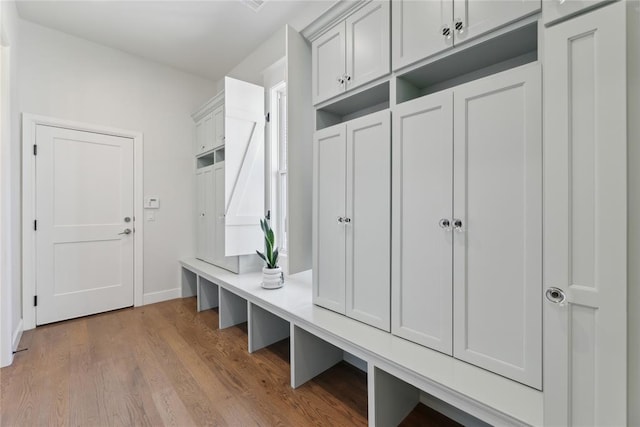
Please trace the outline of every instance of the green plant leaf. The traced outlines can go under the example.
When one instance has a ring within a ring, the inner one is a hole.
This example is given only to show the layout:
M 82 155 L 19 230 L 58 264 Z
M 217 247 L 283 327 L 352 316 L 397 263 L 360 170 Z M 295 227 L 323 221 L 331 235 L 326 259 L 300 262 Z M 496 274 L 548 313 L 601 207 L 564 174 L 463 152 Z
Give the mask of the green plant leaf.
M 266 259 L 265 255 L 257 250 L 256 251 L 256 252 L 260 257 L 261 258 L 266 262 L 268 263 L 267 259 Z

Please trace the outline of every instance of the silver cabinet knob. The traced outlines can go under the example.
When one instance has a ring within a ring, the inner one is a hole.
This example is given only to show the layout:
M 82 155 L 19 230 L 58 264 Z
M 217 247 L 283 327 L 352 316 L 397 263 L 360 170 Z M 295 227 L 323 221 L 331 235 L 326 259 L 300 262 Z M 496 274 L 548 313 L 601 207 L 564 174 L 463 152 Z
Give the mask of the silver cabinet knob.
M 350 223 L 352 221 L 351 218 L 345 217 L 344 220 L 345 223 Z
M 441 32 L 444 37 L 448 40 L 451 39 L 453 34 L 452 33 L 451 28 L 447 25 L 446 25 L 442 27 Z
M 344 222 L 344 218 L 342 217 L 337 217 L 337 221 L 339 224 L 343 224 Z
M 555 304 L 563 305 L 566 301 L 566 295 L 562 289 L 555 287 L 549 287 L 545 292 L 545 296 L 548 301 Z
M 463 232 L 463 224 L 462 220 L 458 219 L 454 219 L 453 222 L 453 228 L 458 232 Z
M 451 229 L 451 224 L 449 220 L 450 219 L 442 218 L 444 219 L 440 219 L 439 223 L 438 223 L 440 227 L 447 231 L 450 231 Z
M 459 18 L 454 21 L 454 27 L 458 34 L 463 34 L 465 30 L 464 29 L 464 21 L 463 23 L 462 19 Z
M 131 234 L 132 230 L 128 228 L 127 228 L 122 232 L 117 234 L 120 235 L 127 235 Z
M 344 85 L 345 82 L 344 77 L 345 76 L 338 76 L 337 79 L 337 83 L 340 85 Z

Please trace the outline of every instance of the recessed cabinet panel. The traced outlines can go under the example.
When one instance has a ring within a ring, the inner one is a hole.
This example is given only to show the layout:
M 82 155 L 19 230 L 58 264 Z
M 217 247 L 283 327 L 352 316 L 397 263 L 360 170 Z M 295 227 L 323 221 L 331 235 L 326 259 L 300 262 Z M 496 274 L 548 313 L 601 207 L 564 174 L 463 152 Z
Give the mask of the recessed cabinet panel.
M 427 57 L 453 46 L 453 32 L 450 37 L 443 35 L 443 27 L 450 26 L 453 20 L 453 0 L 426 1 L 422 0 L 392 0 L 392 47 L 393 69 L 396 70 L 419 60 Z
M 355 13 L 346 20 L 346 65 L 347 75 L 345 83 L 347 89 L 351 89 L 382 76 L 390 72 L 389 1 L 375 1 Z
M 346 215 L 346 192 L 345 188 L 346 174 L 346 143 L 344 126 L 335 126 L 316 133 L 314 139 L 314 216 L 313 243 L 314 247 L 313 268 L 313 299 L 314 303 L 324 307 L 345 314 L 345 305 L 346 245 L 345 240 L 346 226 L 344 219 Z
M 537 64 L 516 69 L 460 86 L 454 91 L 454 144 L 455 160 L 454 183 L 454 221 L 461 221 L 454 234 L 454 356 L 536 388 L 542 388 L 542 175 L 541 96 L 540 68 Z
M 313 43 L 312 48 L 312 77 L 313 91 L 312 95 L 314 104 L 318 103 L 345 91 L 344 78 L 346 70 L 346 56 L 345 52 L 346 42 L 346 24 L 343 22 L 330 30 Z
M 544 154 L 545 172 L 544 287 L 555 287 L 565 294 L 563 304 L 544 301 L 544 341 L 545 425 L 627 425 L 627 256 L 627 148 L 627 102 L 625 4 L 622 0 L 548 28 L 545 34 L 545 105 L 544 109 L 545 137 Z M 567 1 L 578 4 L 592 3 Z
M 541 0 L 494 0 L 488 1 L 466 0 L 454 0 L 453 29 L 454 31 L 455 43 L 459 44 L 465 41 L 481 35 L 539 11 L 541 7 Z M 553 0 L 558 3 L 560 1 Z
M 220 105 L 213 113 L 213 122 L 214 134 L 213 139 L 214 149 L 224 144 L 225 137 L 224 122 L 224 107 Z
M 393 110 L 393 235 L 392 328 L 394 334 L 450 355 L 452 351 L 452 235 L 451 231 L 453 178 L 453 94 L 448 91 L 401 104 Z
M 345 227 L 347 244 L 346 265 L 346 314 L 351 317 L 388 331 L 390 327 L 390 228 L 391 214 L 390 210 L 391 182 L 390 114 L 388 110 L 351 121 L 347 125 L 347 191 L 346 216 L 348 220 Z

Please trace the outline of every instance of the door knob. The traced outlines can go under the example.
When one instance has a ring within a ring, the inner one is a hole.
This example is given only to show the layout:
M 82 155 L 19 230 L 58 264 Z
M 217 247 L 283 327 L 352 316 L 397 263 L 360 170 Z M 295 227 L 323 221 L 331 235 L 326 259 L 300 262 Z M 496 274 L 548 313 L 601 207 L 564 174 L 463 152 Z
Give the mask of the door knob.
M 122 232 L 117 234 L 120 235 L 127 235 L 131 234 L 132 230 L 128 228 L 127 228 Z
M 555 287 L 549 287 L 545 292 L 545 296 L 547 300 L 555 304 L 564 305 L 566 301 L 566 295 L 562 289 Z

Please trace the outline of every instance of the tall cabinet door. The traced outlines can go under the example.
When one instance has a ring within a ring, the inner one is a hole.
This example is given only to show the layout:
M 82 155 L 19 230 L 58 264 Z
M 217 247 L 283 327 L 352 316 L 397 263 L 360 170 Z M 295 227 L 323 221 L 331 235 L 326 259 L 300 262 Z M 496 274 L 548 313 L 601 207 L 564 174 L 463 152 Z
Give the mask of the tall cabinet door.
M 442 31 L 445 26 L 450 26 L 453 20 L 453 0 L 434 0 L 430 1 L 418 0 L 392 0 L 392 65 L 395 70 L 432 55 L 453 46 L 453 35 L 445 36 Z
M 197 188 L 197 208 L 198 212 L 197 233 L 197 257 L 208 262 L 214 262 L 214 244 L 215 238 L 214 219 L 214 198 L 213 191 L 214 183 L 213 166 L 208 166 L 203 168 L 198 169 L 196 176 Z
M 456 44 L 483 34 L 508 24 L 528 15 L 535 13 L 541 9 L 541 0 L 496 0 L 488 1 L 466 0 L 455 0 L 453 17 L 454 35 Z M 561 3 L 558 1 L 554 0 L 554 2 Z
M 532 64 L 504 72 L 460 86 L 454 94 L 454 356 L 461 359 L 539 389 L 542 385 L 542 171 L 541 73 L 539 64 Z
M 213 165 L 212 174 L 212 185 L 210 190 L 212 199 L 211 223 L 213 228 L 212 233 L 215 237 L 212 242 L 212 254 L 215 261 L 216 265 L 226 265 L 225 250 L 225 175 L 224 162 L 218 162 Z
M 544 301 L 545 425 L 627 425 L 627 173 L 625 19 L 625 2 L 618 2 L 549 28 L 545 34 L 544 58 L 545 64 L 545 266 L 544 285 L 548 289 L 549 299 L 561 300 L 563 291 L 567 298 L 562 305 Z
M 452 217 L 453 165 L 453 93 L 444 92 L 400 104 L 393 110 L 393 155 L 392 302 L 392 333 L 447 354 L 452 355 L 452 235 L 450 221 Z
M 386 331 L 390 331 L 390 282 L 391 172 L 390 111 L 382 111 L 347 123 L 347 136 L 346 215 L 347 221 L 345 225 L 347 242 L 346 263 L 346 315 Z
M 345 84 L 347 89 L 351 89 L 380 77 L 390 72 L 390 31 L 389 0 L 385 1 L 373 1 L 346 19 L 346 71 L 347 75 Z
M 341 93 L 345 90 L 344 80 L 344 75 L 346 71 L 346 55 L 345 51 L 346 43 L 346 26 L 344 22 L 341 22 L 312 43 L 312 95 L 313 103 L 316 104 Z
M 346 252 L 345 243 L 346 224 L 344 220 L 346 216 L 346 149 L 345 128 L 344 124 L 317 131 L 314 137 L 314 150 L 313 157 L 314 167 L 313 246 L 313 303 L 344 314 L 345 310 L 345 300 Z

